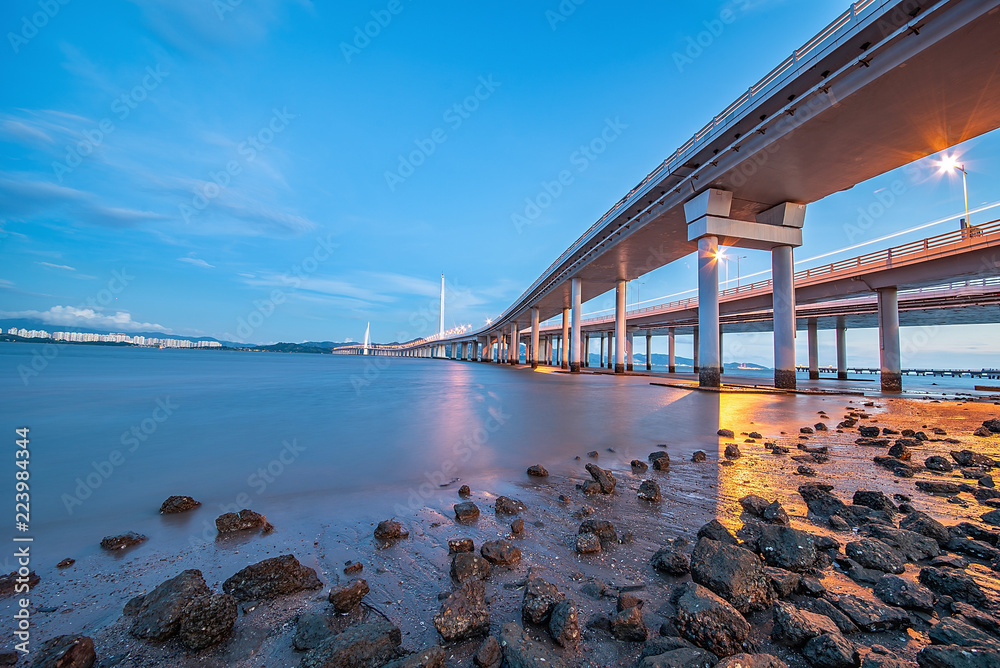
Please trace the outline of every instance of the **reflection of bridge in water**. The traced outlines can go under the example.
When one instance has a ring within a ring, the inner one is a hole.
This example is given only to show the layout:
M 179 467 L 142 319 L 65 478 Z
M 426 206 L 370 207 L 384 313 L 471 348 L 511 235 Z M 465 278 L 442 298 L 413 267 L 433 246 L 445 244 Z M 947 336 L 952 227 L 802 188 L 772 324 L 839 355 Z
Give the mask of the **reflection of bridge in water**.
M 901 390 L 899 291 L 995 275 L 1000 264 L 990 247 L 997 239 L 997 225 L 926 240 L 917 248 L 898 247 L 877 258 L 866 256 L 793 275 L 793 248 L 800 246 L 807 204 L 1000 127 L 1000 86 L 996 85 L 995 45 L 1000 42 L 1000 0 L 864 0 L 855 3 L 717 115 L 641 181 L 567 249 L 501 315 L 480 330 L 430 337 L 394 347 L 371 347 L 374 354 L 446 357 L 517 363 L 522 337 L 528 340 L 528 360 L 534 365 L 553 355 L 554 344 L 562 341 L 557 360 L 572 372 L 586 365 L 587 336 L 603 332 L 615 372 L 627 372 L 634 334 L 682 328 L 698 333 L 699 383 L 708 387 L 720 385 L 722 333 L 738 326 L 773 332 L 775 386 L 795 388 L 795 329 L 803 326 L 811 332 L 832 322 L 813 307 L 854 296 L 875 295 L 882 390 Z M 699 299 L 658 306 L 640 313 L 626 311 L 626 282 L 697 252 Z M 719 246 L 770 252 L 773 281 L 719 292 Z M 614 289 L 616 306 L 614 317 L 583 322 L 582 304 Z M 832 314 L 840 339 L 851 318 L 872 317 L 872 312 Z M 538 324 L 561 315 L 561 331 Z

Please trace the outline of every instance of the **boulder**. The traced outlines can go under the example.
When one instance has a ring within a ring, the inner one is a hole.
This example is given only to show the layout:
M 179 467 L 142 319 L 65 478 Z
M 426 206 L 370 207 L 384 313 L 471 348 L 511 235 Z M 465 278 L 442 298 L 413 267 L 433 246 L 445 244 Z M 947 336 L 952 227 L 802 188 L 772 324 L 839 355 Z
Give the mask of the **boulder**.
M 814 537 L 808 533 L 788 526 L 774 525 L 766 525 L 762 529 L 757 545 L 767 565 L 797 572 L 808 570 L 816 561 L 818 555 Z
M 614 492 L 617 481 L 611 472 L 603 469 L 592 463 L 586 464 L 586 469 L 590 474 L 595 482 L 599 483 L 601 493 L 606 494 L 610 494 Z
M 201 505 L 201 503 L 189 496 L 170 496 L 162 503 L 159 512 L 162 514 L 171 514 L 189 511 Z
M 790 519 L 787 513 L 779 502 L 775 500 L 765 508 L 761 516 L 768 524 L 790 525 Z
M 478 649 L 473 658 L 474 665 L 478 668 L 500 668 L 503 661 L 503 656 L 499 643 L 495 637 L 491 635 L 485 639 Z
M 484 559 L 494 565 L 515 566 L 521 561 L 521 550 L 508 541 L 503 539 L 496 540 L 485 542 L 481 547 L 480 552 Z
M 468 538 L 460 538 L 456 539 L 448 539 L 449 554 L 465 553 L 474 552 L 474 543 L 472 539 Z
M 407 538 L 409 534 L 408 530 L 402 526 L 400 522 L 393 520 L 385 520 L 378 523 L 374 533 L 374 537 L 381 540 L 393 540 Z
M 908 446 L 903 442 L 906 439 L 900 439 L 888 449 L 887 455 L 891 457 L 896 458 L 902 461 L 910 461 L 912 457 L 912 452 Z
M 454 511 L 456 519 L 460 522 L 470 522 L 478 519 L 480 512 L 475 503 L 469 501 L 460 503 L 454 505 Z
M 917 533 L 932 539 L 936 541 L 940 546 L 946 545 L 950 538 L 950 534 L 945 526 L 925 513 L 917 511 L 907 514 L 899 523 L 899 528 Z
M 658 550 L 653 556 L 651 560 L 652 566 L 657 570 L 675 576 L 680 576 L 689 572 L 690 567 L 688 558 L 684 550 L 687 545 L 687 541 L 681 537 L 667 542 L 666 546 Z
M 635 606 L 616 612 L 611 619 L 611 633 L 617 640 L 636 642 L 645 642 L 648 637 L 648 631 L 642 619 L 640 606 Z
M 695 463 L 705 462 L 707 460 L 707 456 L 705 452 L 701 450 L 698 450 L 693 453 L 691 457 L 691 461 Z
M 840 634 L 838 627 L 829 617 L 797 608 L 791 604 L 779 603 L 774 608 L 773 616 L 774 622 L 771 637 L 777 642 L 792 648 L 801 648 L 811 639 L 823 634 Z
M 1000 665 L 1000 652 L 983 648 L 967 648 L 955 645 L 942 646 L 932 645 L 923 648 L 917 655 L 917 661 L 920 668 L 995 668 Z
M 494 507 L 496 515 L 515 515 L 526 510 L 525 504 L 517 499 L 505 496 L 500 496 L 496 498 Z
M 323 586 L 314 569 L 304 566 L 291 553 L 259 562 L 246 567 L 232 576 L 223 583 L 223 591 L 234 596 L 237 601 L 254 601 L 292 594 L 305 590 L 319 589 Z
M 727 543 L 737 546 L 739 542 L 736 538 L 718 519 L 714 519 L 701 527 L 697 533 L 698 538 L 706 538 Z
M 553 606 L 549 621 L 549 633 L 555 643 L 563 647 L 568 647 L 576 644 L 580 638 L 580 631 L 578 621 L 578 612 L 574 603 L 569 600 L 563 600 Z
M 901 609 L 887 606 L 849 594 L 840 595 L 835 605 L 842 610 L 861 630 L 869 632 L 879 632 L 909 627 L 911 623 L 909 616 Z
M 735 443 L 725 445 L 724 454 L 725 458 L 730 459 L 736 459 L 741 458 L 742 454 L 739 448 Z
M 197 597 L 189 602 L 182 613 L 182 620 L 179 630 L 180 637 L 185 646 L 194 651 L 199 651 L 223 641 L 230 635 L 238 615 L 237 610 L 237 603 L 234 597 L 228 594 L 222 593 Z
M 931 590 L 919 584 L 895 575 L 887 574 L 880 579 L 874 588 L 874 594 L 881 600 L 890 605 L 905 608 L 929 611 L 933 609 L 935 597 Z
M 744 617 L 730 604 L 706 588 L 694 583 L 684 583 L 675 590 L 675 597 L 677 612 L 675 624 L 682 637 L 686 638 L 698 646 L 722 657 L 728 656 L 740 652 L 750 633 L 750 626 Z
M 101 548 L 109 551 L 125 549 L 141 543 L 148 539 L 146 536 L 132 531 L 126 533 L 114 536 L 108 536 L 103 538 L 100 543 Z
M 499 645 L 508 668 L 536 668 L 540 666 L 547 666 L 551 668 L 566 668 L 566 663 L 543 644 L 532 640 L 526 632 L 514 622 L 508 622 L 502 626 L 499 635 Z
M 592 533 L 584 533 L 578 535 L 576 541 L 576 549 L 579 554 L 590 554 L 602 551 L 600 539 Z
M 175 635 L 180 628 L 185 608 L 195 599 L 211 595 L 200 570 L 191 569 L 163 582 L 142 598 L 129 632 L 134 637 L 147 640 L 162 641 Z
M 846 505 L 839 499 L 831 493 L 832 486 L 820 483 L 814 483 L 799 486 L 798 490 L 808 506 L 809 512 L 822 517 L 828 517 L 832 515 L 840 515 L 846 509 Z
M 604 520 L 596 520 L 593 519 L 582 522 L 578 530 L 578 536 L 589 533 L 595 535 L 599 540 L 602 548 L 605 549 L 613 545 L 617 545 L 619 541 L 618 536 L 611 522 Z
M 215 522 L 218 532 L 222 534 L 260 529 L 266 531 L 274 528 L 267 521 L 265 516 L 248 509 L 244 509 L 236 513 L 230 512 L 219 516 Z
M 655 480 L 650 479 L 642 482 L 639 487 L 637 495 L 640 500 L 652 502 L 656 502 L 660 501 L 662 497 L 659 485 Z
M 439 612 L 433 618 L 434 625 L 445 642 L 452 642 L 489 634 L 490 614 L 485 598 L 485 584 L 479 579 L 470 579 L 455 590 L 442 602 Z
M 293 646 L 296 650 L 305 651 L 316 648 L 336 633 L 327 617 L 321 614 L 313 613 L 300 613 L 296 625 L 296 629 L 293 639 Z
M 855 668 L 859 666 L 861 661 L 858 651 L 851 642 L 839 634 L 825 634 L 811 639 L 805 646 L 802 651 L 807 660 L 816 668 Z
M 757 555 L 741 547 L 706 538 L 700 538 L 694 550 L 690 566 L 693 580 L 711 590 L 729 602 L 743 614 L 769 607 L 773 602 L 768 578 L 764 571 L 763 563 Z
M 1000 640 L 986 633 L 972 625 L 956 617 L 943 617 L 937 624 L 931 627 L 928 633 L 932 643 L 942 645 L 956 645 L 964 647 L 976 647 L 985 648 L 995 651 L 1000 651 Z
M 670 460 L 668 453 L 661 451 L 660 451 L 649 454 L 648 458 L 654 470 L 661 471 L 669 470 Z
M 460 584 L 470 579 L 477 579 L 484 580 L 489 577 L 491 570 L 490 564 L 487 560 L 472 552 L 462 552 L 454 555 L 451 565 L 450 573 L 455 582 Z
M 962 486 L 956 483 L 944 481 L 917 481 L 915 484 L 919 490 L 932 495 L 945 495 L 949 496 L 957 494 L 962 491 Z
M 964 467 L 973 466 L 981 466 L 991 468 L 997 466 L 997 462 L 988 456 L 967 449 L 959 451 L 951 451 L 950 455 L 959 465 Z
M 838 608 L 824 598 L 819 598 L 808 603 L 811 611 L 825 616 L 833 621 L 842 634 L 847 634 L 858 633 L 860 630 L 852 620 Z
M 763 514 L 764 509 L 768 507 L 769 503 L 765 498 L 758 495 L 750 494 L 739 499 L 739 502 L 744 511 L 754 516 L 759 517 Z
M 549 474 L 547 470 L 540 464 L 530 466 L 527 470 L 527 474 L 530 476 L 539 477 L 547 477 Z
M 796 591 L 800 582 L 800 576 L 796 573 L 780 568 L 765 566 L 765 572 L 768 577 L 771 588 L 777 597 L 782 598 L 786 598 Z
M 36 668 L 90 668 L 95 665 L 96 657 L 93 640 L 89 636 L 77 635 L 60 635 L 42 642 L 39 646 L 32 648 L 31 653 L 33 661 L 30 665 Z
M 629 463 L 634 472 L 642 473 L 647 471 L 649 467 L 646 463 L 641 460 L 634 459 Z
M 921 569 L 918 576 L 919 582 L 933 591 L 940 596 L 949 596 L 977 607 L 987 606 L 989 600 L 986 594 L 972 578 L 963 572 L 952 569 L 926 567 Z
M 328 668 L 332 666 L 381 666 L 399 657 L 402 653 L 400 648 L 401 634 L 400 629 L 384 619 L 376 618 L 375 621 L 354 625 L 340 633 L 329 637 L 305 655 L 300 664 L 300 668 Z
M 985 513 L 981 516 L 981 520 L 985 523 L 995 526 L 1000 526 L 1000 509 L 995 509 Z
M 950 472 L 954 469 L 952 463 L 945 457 L 938 455 L 932 455 L 934 456 L 927 457 L 924 462 L 925 467 L 931 470 L 942 472 Z
M 903 573 L 905 569 L 905 560 L 899 552 L 885 543 L 875 538 L 863 538 L 859 540 L 848 543 L 845 548 L 846 554 L 864 567 L 889 573 L 898 574 Z
M 741 653 L 723 659 L 716 664 L 714 668 L 788 668 L 787 664 L 779 658 L 769 654 L 745 654 Z
M 350 585 L 335 587 L 330 591 L 328 598 L 329 602 L 333 604 L 336 612 L 341 613 L 348 613 L 362 603 L 363 598 L 368 594 L 370 590 L 366 580 L 359 578 L 351 583 Z
M 717 431 L 717 435 L 726 438 L 731 438 L 729 439 L 735 438 L 733 430 L 722 428 Z
M 896 505 L 882 491 L 873 491 L 859 490 L 854 493 L 852 503 L 855 505 L 868 507 L 876 510 L 880 510 L 885 512 L 891 516 L 898 512 Z
M 940 554 L 940 547 L 935 540 L 915 532 L 879 524 L 870 524 L 863 529 L 866 534 L 883 542 L 896 550 L 908 561 L 918 561 L 935 557 Z
M 525 588 L 524 596 L 522 602 L 522 618 L 525 623 L 542 624 L 548 620 L 555 605 L 565 599 L 565 595 L 554 585 L 536 577 L 530 577 Z

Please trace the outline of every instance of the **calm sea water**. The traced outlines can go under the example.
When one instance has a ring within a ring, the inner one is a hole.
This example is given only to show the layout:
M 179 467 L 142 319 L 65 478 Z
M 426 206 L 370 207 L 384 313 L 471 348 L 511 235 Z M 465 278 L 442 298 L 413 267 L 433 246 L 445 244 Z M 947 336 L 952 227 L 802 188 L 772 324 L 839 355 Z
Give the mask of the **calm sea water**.
M 598 449 L 602 466 L 627 467 L 630 458 L 668 442 L 673 455 L 717 445 L 716 430 L 721 426 L 754 423 L 763 431 L 812 422 L 819 407 L 838 415 L 848 398 L 752 396 L 728 398 L 649 385 L 650 378 L 542 373 L 493 365 L 412 359 L 0 343 L 0 385 L 5 459 L 0 459 L 0 482 L 13 492 L 15 427 L 30 427 L 31 525 L 39 553 L 54 561 L 86 545 L 94 549 L 102 536 L 133 529 L 147 533 L 166 530 L 157 512 L 161 501 L 172 494 L 189 494 L 220 511 L 247 507 L 288 520 L 322 512 L 327 519 L 366 508 L 389 512 L 395 503 L 421 503 L 454 478 L 482 483 L 520 478 L 528 465 L 541 462 L 554 473 L 581 474 L 576 456 Z M 922 379 L 921 385 L 937 382 L 968 390 L 974 382 Z M 874 392 L 878 385 L 869 378 L 856 384 Z

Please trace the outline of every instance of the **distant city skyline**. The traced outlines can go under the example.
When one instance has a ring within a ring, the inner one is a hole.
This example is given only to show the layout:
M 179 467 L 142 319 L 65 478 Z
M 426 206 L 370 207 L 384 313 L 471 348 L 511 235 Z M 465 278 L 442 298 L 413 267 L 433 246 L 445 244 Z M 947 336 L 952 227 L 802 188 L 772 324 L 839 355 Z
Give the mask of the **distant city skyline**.
M 0 50 L 7 103 L 0 111 L 0 321 L 25 318 L 50 328 L 142 332 L 256 343 L 361 340 L 370 320 L 372 342 L 406 340 L 497 317 L 571 243 L 625 193 L 727 104 L 846 8 L 847 1 L 737 0 L 679 5 L 641 1 L 622 8 L 585 2 L 566 14 L 557 3 L 454 9 L 404 2 L 385 20 L 386 3 L 246 2 L 221 13 L 211 4 L 138 0 L 128 3 L 67 4 L 29 39 L 21 35 L 22 18 L 38 8 L 28 1 L 0 7 L 0 24 L 19 37 Z M 964 211 L 960 174 L 940 172 L 936 154 L 809 205 L 799 259 L 803 268 L 955 229 Z M 1000 217 L 1000 133 L 994 132 L 945 152 L 966 166 L 973 223 Z M 915 365 L 989 365 L 1000 350 L 993 326 L 967 326 L 929 337 L 909 354 Z M 640 278 L 629 286 L 629 305 L 673 299 L 695 288 L 694 260 L 690 257 Z M 770 339 L 728 334 L 726 359 L 772 365 Z M 874 329 L 849 332 L 850 363 L 877 363 Z M 740 281 L 763 275 L 771 263 L 766 253 L 740 250 Z M 588 315 L 609 309 L 612 297 L 607 294 L 584 305 Z M 444 324 L 439 323 L 439 276 L 446 277 Z M 831 361 L 832 341 L 820 334 L 820 360 Z M 735 258 L 727 269 L 735 286 Z

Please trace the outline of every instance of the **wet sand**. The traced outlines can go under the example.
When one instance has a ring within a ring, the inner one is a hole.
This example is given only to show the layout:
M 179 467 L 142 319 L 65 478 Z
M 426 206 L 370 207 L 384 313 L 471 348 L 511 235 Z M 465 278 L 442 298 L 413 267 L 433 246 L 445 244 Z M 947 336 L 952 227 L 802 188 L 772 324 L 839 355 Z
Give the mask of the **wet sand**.
M 927 431 L 932 439 L 956 438 L 961 444 L 927 441 L 914 448 L 913 464 L 931 455 L 968 448 L 1000 459 L 1000 435 L 985 439 L 971 434 L 983 421 L 1000 415 L 992 400 L 935 402 L 908 398 L 825 396 L 766 398 L 779 403 L 794 401 L 798 423 L 740 422 L 760 396 L 723 395 L 719 402 L 718 427 L 733 429 L 737 438 L 702 443 L 708 462 L 689 462 L 692 446 L 674 447 L 669 432 L 648 443 L 616 443 L 600 451 L 596 461 L 585 454 L 549 462 L 540 443 L 537 456 L 523 465 L 542 464 L 553 473 L 545 479 L 485 473 L 452 481 L 410 508 L 404 494 L 389 487 L 353 497 L 348 510 L 341 501 L 313 494 L 253 508 L 265 513 L 278 530 L 269 535 L 248 535 L 207 542 L 148 543 L 121 554 L 93 553 L 64 570 L 39 566 L 42 581 L 33 592 L 33 642 L 68 632 L 93 636 L 100 666 L 297 666 L 302 655 L 291 648 L 296 619 L 301 612 L 333 612 L 325 597 L 331 585 L 350 580 L 341 573 L 346 561 L 361 561 L 371 592 L 365 599 L 366 608 L 338 620 L 343 625 L 380 613 L 402 629 L 404 648 L 414 650 L 442 643 L 431 621 L 440 605 L 437 595 L 450 590 L 448 538 L 472 537 L 477 549 L 485 541 L 506 536 L 520 548 L 524 559 L 514 568 L 495 567 L 486 585 L 494 635 L 505 621 L 519 621 L 523 587 L 529 568 L 554 584 L 577 604 L 583 638 L 575 649 L 557 649 L 540 626 L 530 633 L 574 666 L 636 665 L 642 643 L 621 642 L 587 622 L 614 613 L 617 590 L 632 590 L 645 601 L 643 617 L 653 636 L 670 617 L 669 588 L 691 577 L 674 578 L 654 571 L 649 558 L 669 538 L 684 537 L 693 543 L 698 528 L 715 517 L 734 532 L 742 525 L 739 498 L 751 493 L 782 502 L 794 527 L 846 542 L 851 535 L 833 532 L 824 520 L 812 521 L 796 487 L 807 482 L 828 482 L 847 504 L 858 488 L 910 496 L 914 507 L 949 525 L 966 520 L 980 525 L 979 516 L 990 509 L 963 492 L 961 505 L 915 490 L 916 480 L 966 481 L 959 470 L 942 475 L 926 469 L 911 479 L 900 478 L 871 462 L 886 449 L 856 446 L 857 430 L 834 431 L 848 410 L 868 412 L 858 424 Z M 242 608 L 231 639 L 197 654 L 186 650 L 176 638 L 161 644 L 129 637 L 121 609 L 128 600 L 187 568 L 199 568 L 212 589 L 245 565 L 288 552 L 315 569 L 326 587 Z M 595 555 L 581 556 L 575 552 L 576 531 L 582 519 L 609 519 L 621 533 L 631 532 L 635 540 Z M 849 636 L 858 645 L 880 644 L 911 660 L 928 641 L 925 622 L 909 630 Z M 770 641 L 770 610 L 748 616 L 759 651 L 775 654 L 794 667 L 807 665 L 800 654 Z M 619 483 L 614 495 L 586 496 L 575 487 L 589 478 L 583 466 L 592 461 L 614 473 Z M 524 534 L 510 537 L 510 517 L 495 517 L 491 504 L 500 494 L 517 497 L 526 503 Z M 793 475 L 799 463 L 790 459 L 800 444 L 829 446 L 829 463 L 812 465 L 818 476 L 809 478 Z M 202 524 L 219 513 L 204 507 L 180 516 L 162 518 L 181 535 L 198 535 Z M 386 547 L 371 536 L 376 523 L 393 516 L 410 529 L 410 537 Z M 672 457 L 669 472 L 633 473 L 628 461 L 647 458 L 661 443 Z M 457 524 L 452 507 L 464 482 L 483 514 L 472 524 Z M 835 567 L 826 570 L 822 582 L 829 592 L 873 596 Z M 1000 600 L 1000 582 L 985 561 L 972 559 L 968 571 L 995 600 Z M 479 639 L 446 647 L 449 666 L 470 665 Z M 645 478 L 658 480 L 664 500 L 654 504 L 638 500 L 635 491 Z M 831 430 L 800 439 L 799 428 L 821 421 L 821 409 Z M 594 599 L 579 590 L 594 579 L 607 585 L 607 597 Z M 728 466 L 720 465 L 725 444 L 736 441 L 743 455 Z M 766 441 L 789 447 L 790 455 L 778 456 L 763 447 Z M 762 431 L 764 438 L 752 444 L 743 442 L 748 431 Z M 905 577 L 914 579 L 919 568 L 908 563 Z M 934 436 L 932 428 L 944 429 L 946 436 Z M 371 466 L 379 466 L 378 453 L 373 452 Z M 149 498 L 154 509 L 163 499 Z

